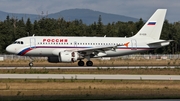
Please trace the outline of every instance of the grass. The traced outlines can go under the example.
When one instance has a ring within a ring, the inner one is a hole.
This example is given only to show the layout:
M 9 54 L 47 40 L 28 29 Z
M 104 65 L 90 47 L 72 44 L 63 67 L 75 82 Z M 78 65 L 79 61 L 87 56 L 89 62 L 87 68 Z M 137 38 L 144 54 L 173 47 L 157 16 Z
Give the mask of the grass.
M 1 80 L 0 83 L 0 91 L 1 99 L 6 100 L 6 99 L 31 100 L 37 100 L 35 99 L 44 100 L 73 100 L 104 99 L 111 99 L 109 100 L 116 99 L 145 99 L 152 98 L 150 99 L 173 98 L 180 98 L 180 81 L 140 81 L 118 80 L 74 80 L 73 82 L 70 80 L 50 80 L 48 83 L 47 80 Z M 6 87 L 8 86 L 9 88 Z
M 180 99 L 180 81 L 175 81 L 171 80 L 167 81 L 152 81 L 138 80 L 140 81 L 132 80 L 96 80 L 95 78 L 92 80 L 79 80 L 76 77 L 66 81 L 66 77 L 61 80 L 57 79 L 52 79 L 42 80 L 40 79 L 36 80 L 32 80 L 28 79 L 20 80 L 10 79 L 0 80 L 0 100 L 10 100 L 8 101 L 15 100 L 50 100 L 94 100 L 92 99 L 101 100 L 110 100 L 143 99 Z M 162 75 L 160 74 L 167 75 L 180 75 L 180 60 L 123 60 L 119 59 L 115 60 L 105 60 L 103 61 L 94 59 L 94 63 L 97 69 L 72 69 L 74 70 L 68 69 L 32 69 L 34 68 L 26 69 L 0 69 L 0 73 L 7 73 L 12 74 L 16 73 L 21 74 L 63 74 L 141 74 Z M 3 67 L 11 66 L 15 67 L 24 66 L 28 66 L 29 61 L 14 60 L 12 61 L 7 60 L 3 62 L 0 62 L 0 66 Z M 38 60 L 34 62 L 35 66 L 47 67 L 48 66 L 77 66 L 77 64 L 75 63 L 64 64 L 64 63 L 51 64 L 46 61 L 42 60 Z M 133 69 L 120 69 L 108 68 L 115 66 L 132 66 L 145 67 L 147 68 Z M 155 69 L 147 67 L 152 66 L 166 66 L 162 69 L 157 68 Z M 168 66 L 173 66 L 171 65 L 175 66 L 175 69 L 168 68 Z M 106 66 L 107 69 L 101 69 L 100 66 Z
M 100 68 L 94 69 L 32 69 L 34 68 L 28 69 L 0 69 L 0 73 L 3 74 L 128 74 L 149 75 L 147 74 L 152 75 L 180 75 L 180 68 L 168 68 L 166 67 L 161 69 L 159 68 L 144 68 L 136 69 L 138 68 L 132 69 L 116 69 L 112 68 L 106 69 L 98 69 Z
M 62 63 L 58 63 L 52 64 L 54 63 L 49 63 L 46 61 L 41 60 L 37 60 L 34 62 L 35 66 L 37 66 L 44 67 L 44 69 L 33 69 L 32 67 L 29 69 L 0 69 L 0 73 L 13 74 L 17 73 L 22 74 L 146 74 L 171 75 L 180 75 L 180 60 L 139 60 L 124 60 L 120 59 L 112 60 L 103 60 L 93 59 L 94 63 L 97 68 L 95 69 L 54 69 L 46 69 L 45 67 L 50 66 L 56 67 L 67 66 L 77 66 L 77 64 L 75 63 L 65 63 L 67 64 Z M 7 60 L 3 62 L 0 62 L 0 66 L 4 67 L 8 66 L 19 67 L 27 66 L 27 65 L 29 61 L 25 60 L 24 61 L 20 60 L 15 60 L 11 61 Z M 115 66 L 137 66 L 141 69 L 119 69 L 112 68 Z M 162 69 L 158 68 L 152 69 L 154 68 L 148 68 L 152 66 L 164 66 L 164 68 Z M 101 69 L 101 66 L 105 66 L 108 68 L 106 69 Z M 172 65 L 176 68 L 174 69 L 170 69 L 169 66 L 173 66 Z M 84 68 L 86 68 L 85 66 Z
M 99 66 L 180 66 L 180 59 L 168 60 L 164 60 L 148 59 L 150 60 L 142 59 L 118 59 L 106 60 L 92 59 L 92 60 L 94 64 L 94 66 L 98 67 Z M 11 66 L 16 67 L 21 67 L 28 66 L 29 62 L 29 60 L 4 60 L 6 61 L 1 61 L 0 64 L 1 67 L 7 67 Z M 39 66 L 44 67 L 51 66 L 55 67 L 68 66 L 77 66 L 77 62 L 73 63 L 49 63 L 45 60 L 35 60 L 34 62 L 34 66 Z

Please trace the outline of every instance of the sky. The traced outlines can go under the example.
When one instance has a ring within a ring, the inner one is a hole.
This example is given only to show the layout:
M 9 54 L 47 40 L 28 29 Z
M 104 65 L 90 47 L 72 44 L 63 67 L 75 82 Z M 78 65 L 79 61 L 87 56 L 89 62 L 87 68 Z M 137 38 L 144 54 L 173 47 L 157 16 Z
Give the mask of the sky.
M 54 13 L 69 9 L 81 8 L 86 9 L 90 9 L 95 11 L 99 11 L 101 12 L 114 14 L 123 15 L 136 18 L 141 18 L 144 20 L 148 20 L 151 15 L 157 10 L 155 9 L 167 9 L 167 14 L 166 19 L 170 22 L 175 22 L 180 21 L 180 0 L 0 0 L 0 11 L 2 11 L 10 13 L 17 13 L 36 14 L 40 14 L 43 12 L 48 12 L 48 14 L 53 13 Z

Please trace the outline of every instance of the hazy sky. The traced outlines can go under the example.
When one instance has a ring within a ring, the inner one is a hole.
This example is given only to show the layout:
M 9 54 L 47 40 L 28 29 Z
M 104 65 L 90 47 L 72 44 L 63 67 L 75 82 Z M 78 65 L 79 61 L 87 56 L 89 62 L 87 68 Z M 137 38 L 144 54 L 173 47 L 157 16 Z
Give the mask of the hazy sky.
M 41 12 L 55 13 L 60 11 L 68 9 L 81 8 L 89 9 L 102 12 L 116 14 L 128 16 L 138 18 L 142 18 L 145 20 L 149 19 L 150 16 L 154 13 L 156 9 L 161 8 L 163 8 L 168 9 L 166 19 L 170 21 L 171 22 L 175 22 L 180 21 L 180 0 L 0 0 L 0 10 L 3 11 L 11 13 L 18 13 L 37 14 L 41 14 Z

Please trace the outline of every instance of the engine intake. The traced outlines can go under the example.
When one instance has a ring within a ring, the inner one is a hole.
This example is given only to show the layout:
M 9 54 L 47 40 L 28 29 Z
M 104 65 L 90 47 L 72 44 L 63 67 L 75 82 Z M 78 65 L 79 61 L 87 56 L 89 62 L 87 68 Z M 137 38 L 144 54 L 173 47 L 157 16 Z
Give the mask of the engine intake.
M 76 62 L 78 60 L 79 56 L 80 55 L 76 52 L 59 52 L 58 56 L 52 56 L 48 57 L 48 62 L 54 63 L 63 62 Z

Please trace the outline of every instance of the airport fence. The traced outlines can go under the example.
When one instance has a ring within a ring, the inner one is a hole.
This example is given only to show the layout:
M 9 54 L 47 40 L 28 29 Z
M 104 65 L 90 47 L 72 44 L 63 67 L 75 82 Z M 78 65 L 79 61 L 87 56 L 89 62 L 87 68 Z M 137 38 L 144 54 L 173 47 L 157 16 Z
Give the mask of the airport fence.
M 0 55 L 0 61 L 7 60 L 30 60 L 30 57 L 28 56 L 23 56 L 13 55 L 9 55 L 3 54 L 5 55 Z M 33 57 L 33 59 L 39 60 L 37 59 L 42 60 L 47 60 L 47 57 Z
M 136 55 L 126 55 L 128 56 L 124 55 L 126 56 L 122 56 L 119 58 L 126 59 L 162 59 L 166 60 L 171 59 L 180 59 L 180 54 L 159 54 L 153 55 L 155 54 L 151 55 L 153 54 L 148 54 L 140 55 L 142 54 L 138 54 Z
M 180 59 L 180 54 L 155 54 L 157 55 L 147 54 L 142 55 L 140 54 L 137 54 L 133 55 L 128 55 L 116 57 L 110 57 L 112 58 L 108 57 L 104 58 L 99 58 L 103 60 L 118 59 L 162 59 L 166 60 L 171 59 Z M 13 55 L 2 54 L 1 56 L 0 54 L 0 61 L 9 60 L 29 60 L 31 59 L 27 56 L 23 56 Z M 33 57 L 33 59 L 40 60 L 47 60 L 47 57 Z

